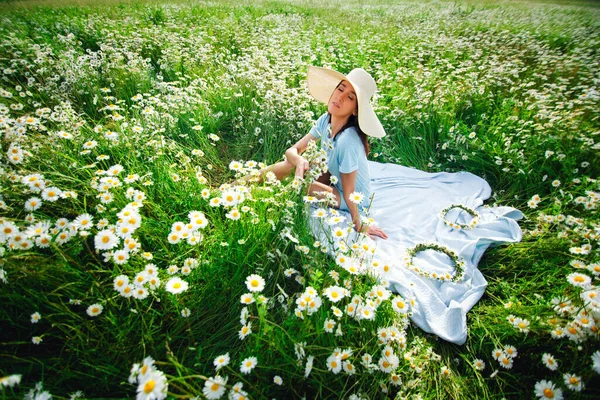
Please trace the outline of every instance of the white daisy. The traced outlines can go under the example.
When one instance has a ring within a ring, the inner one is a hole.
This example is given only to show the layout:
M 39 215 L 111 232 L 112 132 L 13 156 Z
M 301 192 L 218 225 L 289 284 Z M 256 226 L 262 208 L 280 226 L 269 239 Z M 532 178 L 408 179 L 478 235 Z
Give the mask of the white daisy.
M 257 365 L 257 358 L 255 357 L 249 357 L 245 359 L 241 362 L 240 368 L 240 372 L 244 374 L 249 374 Z
M 147 374 L 140 377 L 137 392 L 136 400 L 161 400 L 166 398 L 168 389 L 168 384 L 165 375 L 161 371 L 153 370 Z
M 542 399 L 550 399 L 559 400 L 563 399 L 562 390 L 556 387 L 552 381 L 541 380 L 535 384 L 535 395 Z
M 208 399 L 217 399 L 221 398 L 224 394 L 226 390 L 225 386 L 227 382 L 227 378 L 223 378 L 222 376 L 214 376 L 216 377 L 211 377 L 206 380 L 204 385 L 203 392 L 204 396 Z
M 100 304 L 93 304 L 88 307 L 86 311 L 89 316 L 93 317 L 97 316 L 101 314 L 103 310 L 103 306 Z
M 185 281 L 178 277 L 176 277 L 169 279 L 166 284 L 165 289 L 169 292 L 173 294 L 179 294 L 187 290 L 189 286 L 189 284 Z
M 253 274 L 247 277 L 245 282 L 247 287 L 250 292 L 260 292 L 264 289 L 265 285 L 265 283 L 264 279 L 260 276 L 256 274 Z
M 226 353 L 226 354 L 218 356 L 214 359 L 213 363 L 217 371 L 223 367 L 227 366 L 230 362 L 230 358 L 229 353 Z
M 550 354 L 545 352 L 542 356 L 542 360 L 545 366 L 549 369 L 553 371 L 557 369 L 558 367 L 558 363 L 555 358 Z

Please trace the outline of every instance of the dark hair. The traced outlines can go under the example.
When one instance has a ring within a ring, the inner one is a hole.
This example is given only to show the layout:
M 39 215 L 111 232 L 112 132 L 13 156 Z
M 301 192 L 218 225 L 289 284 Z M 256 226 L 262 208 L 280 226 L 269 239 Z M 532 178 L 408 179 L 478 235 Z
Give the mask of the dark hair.
M 364 147 L 365 153 L 367 157 L 370 151 L 370 147 L 368 141 L 367 135 L 361 130 L 358 124 L 358 116 L 353 114 L 348 118 L 347 123 L 340 129 L 339 133 L 335 136 L 334 140 L 348 128 L 354 127 L 358 133 L 360 139 Z M 331 114 L 329 114 L 329 122 L 331 122 Z

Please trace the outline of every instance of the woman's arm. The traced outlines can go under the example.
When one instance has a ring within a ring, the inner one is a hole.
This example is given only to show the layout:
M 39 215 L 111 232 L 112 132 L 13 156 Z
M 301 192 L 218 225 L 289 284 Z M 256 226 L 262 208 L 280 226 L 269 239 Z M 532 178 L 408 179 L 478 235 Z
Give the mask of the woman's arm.
M 301 155 L 306 149 L 308 147 L 308 143 L 312 140 L 317 140 L 317 138 L 310 133 L 308 133 L 301 139 L 292 146 L 286 150 L 285 155 L 286 160 L 290 163 L 296 167 L 295 177 L 303 177 L 305 172 L 305 171 L 309 169 L 309 162 L 303 157 Z
M 356 179 L 358 173 L 358 169 L 350 173 L 340 173 L 341 177 L 342 190 L 344 199 L 351 216 L 354 228 L 358 232 L 364 232 L 369 238 L 373 239 L 373 236 L 377 236 L 384 239 L 388 238 L 387 234 L 382 230 L 375 226 L 363 226 L 360 217 L 357 204 L 356 204 L 350 200 L 350 194 L 355 191 Z
M 360 231 L 361 225 L 360 215 L 358 210 L 358 206 L 353 202 L 350 199 L 349 195 L 355 191 L 356 178 L 358 173 L 358 169 L 350 173 L 340 173 L 341 177 L 341 181 L 343 197 L 345 201 L 352 218 L 353 226 L 356 231 Z

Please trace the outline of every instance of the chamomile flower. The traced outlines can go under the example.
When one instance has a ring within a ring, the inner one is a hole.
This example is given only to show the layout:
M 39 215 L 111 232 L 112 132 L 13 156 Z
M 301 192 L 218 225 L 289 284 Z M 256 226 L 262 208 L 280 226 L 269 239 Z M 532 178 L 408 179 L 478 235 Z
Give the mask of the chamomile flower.
M 364 196 L 362 193 L 358 192 L 352 192 L 349 196 L 350 201 L 354 203 L 355 204 L 359 204 L 363 201 L 364 197 Z
M 507 354 L 503 353 L 498 359 L 499 365 L 506 369 L 511 369 L 513 365 L 513 358 L 508 356 Z
M 535 384 L 535 395 L 541 399 L 546 399 L 561 400 L 563 399 L 562 390 L 556 387 L 552 381 L 541 380 Z
M 547 368 L 553 371 L 555 371 L 558 367 L 558 363 L 555 358 L 550 354 L 545 352 L 542 356 L 542 361 Z
M 324 323 L 324 331 L 328 333 L 332 333 L 336 325 L 336 321 L 332 319 L 326 319 Z
M 342 367 L 342 362 L 341 357 L 337 354 L 333 354 L 328 357 L 326 362 L 327 366 L 327 369 L 333 373 L 333 374 L 337 374 L 341 371 Z
M 119 242 L 119 238 L 109 229 L 105 229 L 97 233 L 94 239 L 94 242 L 96 250 L 108 250 L 112 249 L 117 246 Z
M 36 197 L 31 197 L 26 201 L 24 206 L 25 210 L 30 211 L 34 211 L 38 209 L 42 206 L 42 201 L 40 198 Z
M 497 348 L 492 351 L 492 356 L 495 360 L 499 360 L 500 357 L 504 354 L 502 349 L 501 348 Z
M 583 388 L 583 384 L 581 378 L 573 374 L 568 373 L 564 373 L 563 378 L 564 382 L 568 389 L 572 390 L 573 391 L 580 392 Z
M 126 264 L 129 258 L 129 253 L 125 250 L 118 250 L 113 253 L 113 260 L 117 265 L 121 265 Z
M 354 375 L 356 371 L 354 366 L 350 361 L 346 360 L 344 361 L 342 361 L 342 367 L 344 371 L 345 372 L 349 375 Z
M 187 290 L 189 286 L 189 284 L 185 281 L 178 277 L 176 277 L 169 279 L 166 284 L 165 289 L 169 292 L 173 294 L 179 294 Z
M 217 371 L 222 368 L 228 365 L 230 361 L 230 357 L 228 353 L 218 356 L 214 359 L 213 364 L 215 368 Z
M 57 201 L 62 195 L 63 192 L 59 189 L 55 187 L 47 187 L 42 191 L 41 195 L 43 200 L 53 202 Z
M 242 340 L 252 333 L 251 323 L 246 323 L 248 324 L 243 325 L 238 334 L 239 339 Z
M 252 293 L 247 293 L 240 296 L 240 303 L 245 304 L 251 304 L 255 302 L 255 301 L 254 297 Z
M 530 322 L 526 319 L 519 318 L 515 318 L 514 324 L 515 328 L 519 329 L 520 332 L 527 333 L 529 332 L 529 328 Z
M 247 277 L 245 282 L 247 287 L 250 292 L 260 292 L 264 289 L 265 285 L 265 283 L 264 279 L 260 276 L 256 274 L 252 274 Z
M 101 304 L 95 303 L 97 304 L 90 305 L 87 309 L 86 311 L 89 316 L 94 317 L 95 317 L 101 314 L 103 310 L 103 306 Z
M 142 300 L 148 297 L 149 295 L 149 290 L 144 287 L 138 286 L 136 287 L 135 287 L 132 293 L 132 297 L 136 298 L 134 299 Z
M 393 298 L 392 302 L 392 306 L 393 310 L 400 314 L 407 314 L 409 311 L 409 303 L 404 299 L 400 296 L 397 296 Z
M 514 346 L 510 345 L 506 345 L 505 347 L 504 345 L 504 351 L 507 356 L 511 358 L 515 358 L 518 354 L 518 352 L 516 348 Z
M 30 320 L 32 324 L 38 323 L 41 319 L 41 314 L 38 312 L 36 312 L 31 315 L 31 320 Z
M 348 293 L 347 289 L 337 286 L 330 286 L 324 290 L 324 294 L 331 302 L 336 303 L 343 299 Z
M 136 400 L 161 400 L 167 397 L 168 385 L 167 380 L 164 374 L 160 371 L 156 370 L 151 370 L 147 375 L 140 375 Z
M 78 216 L 72 223 L 75 228 L 79 230 L 87 230 L 93 227 L 93 217 L 89 214 L 85 213 Z
M 226 390 L 225 386 L 227 382 L 227 378 L 223 378 L 222 376 L 214 376 L 216 377 L 211 377 L 206 380 L 202 393 L 208 399 L 217 399 L 221 398 L 224 394 Z
M 321 219 L 327 217 L 327 212 L 324 208 L 320 208 L 314 211 L 313 210 L 312 216 L 315 218 L 319 218 Z
M 571 284 L 576 287 L 580 287 L 586 289 L 590 287 L 591 283 L 591 279 L 588 275 L 577 272 L 575 272 L 568 275 L 567 276 L 567 281 Z
M 484 361 L 480 359 L 474 359 L 473 362 L 473 366 L 476 370 L 481 371 L 485 369 L 485 365 L 486 365 Z
M 240 372 L 244 374 L 248 374 L 257 366 L 258 362 L 256 357 L 249 357 L 245 359 L 241 362 L 240 368 Z
M 343 239 L 347 236 L 348 230 L 346 229 L 342 229 L 340 226 L 336 227 L 332 230 L 332 236 L 336 239 Z
M 22 375 L 12 374 L 14 375 L 3 376 L 5 377 L 0 377 L 0 386 L 7 387 L 12 387 L 16 385 L 20 384 L 21 379 Z
M 448 378 L 452 373 L 450 369 L 446 366 L 442 366 L 440 369 L 440 372 L 443 377 Z
M 310 355 L 307 357 L 307 361 L 305 365 L 304 377 L 307 378 L 310 374 L 313 368 L 314 356 Z

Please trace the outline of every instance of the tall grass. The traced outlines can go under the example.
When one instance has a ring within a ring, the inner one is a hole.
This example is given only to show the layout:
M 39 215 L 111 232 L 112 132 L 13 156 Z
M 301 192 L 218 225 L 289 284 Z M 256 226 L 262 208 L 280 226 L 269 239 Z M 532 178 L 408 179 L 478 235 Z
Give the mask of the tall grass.
M 245 390 L 251 398 L 532 398 L 538 381 L 552 381 L 566 397 L 598 398 L 598 301 L 582 295 L 598 293 L 598 140 L 599 8 L 586 2 L 440 2 L 436 3 L 359 1 L 334 3 L 265 1 L 248 3 L 115 2 L 102 6 L 86 3 L 9 2 L 0 12 L 0 126 L 3 132 L 0 171 L 1 228 L 0 244 L 0 376 L 22 375 L 20 385 L 1 389 L 6 399 L 46 390 L 61 399 L 81 390 L 85 397 L 132 397 L 144 376 L 129 375 L 133 365 L 155 359 L 153 369 L 164 373 L 170 396 L 186 398 L 201 395 L 208 378 L 226 377 L 233 399 Z M 372 159 L 434 171 L 469 171 L 485 178 L 494 190 L 492 204 L 512 206 L 524 211 L 522 242 L 488 250 L 478 266 L 489 283 L 485 296 L 468 314 L 469 337 L 465 346 L 451 345 L 410 325 L 407 317 L 370 291 L 379 283 L 372 274 L 352 275 L 337 264 L 311 236 L 301 192 L 292 180 L 249 187 L 231 185 L 236 176 L 281 159 L 285 149 L 305 134 L 323 109 L 311 99 L 304 84 L 307 65 L 324 65 L 346 72 L 359 65 L 374 74 L 378 83 L 377 111 L 389 135 L 372 143 Z M 151 263 L 162 281 L 143 298 L 127 297 L 112 286 L 121 274 L 132 280 Z M 128 242 L 122 238 L 114 249 L 100 250 L 95 238 L 106 228 L 119 226 L 119 213 L 129 210 L 141 219 Z M 198 244 L 168 242 L 176 222 L 188 223 L 190 211 L 202 212 L 209 225 L 194 230 Z M 393 327 L 398 334 L 389 347 L 400 358 L 392 372 L 382 371 L 378 330 Z M 377 305 L 375 320 L 359 320 L 344 310 L 353 295 Z M 312 313 L 296 312 L 296 300 L 312 286 L 324 304 Z M 337 351 L 353 350 L 348 359 L 357 373 L 329 371 L 327 360 Z M 250 296 L 254 303 L 241 304 L 248 276 L 262 276 L 266 287 Z M 510 345 L 519 352 L 510 368 L 503 368 L 491 353 Z M 32 175 L 64 194 L 54 202 L 29 182 Z M 352 294 L 338 304 L 327 299 L 323 290 L 336 284 Z M 186 281 L 190 289 L 177 295 L 168 291 L 166 283 L 175 276 Z M 255 356 L 259 364 L 247 375 L 240 370 L 241 361 Z M 558 360 L 558 370 L 550 370 L 541 359 L 546 352 Z M 126 263 L 116 261 L 114 252 L 131 244 Z M 230 363 L 216 371 L 214 358 L 228 353 Z M 88 213 L 94 225 L 82 228 L 75 220 Z M 588 276 L 590 284 L 577 286 L 572 273 Z M 581 392 L 564 375 L 573 374 L 584 383 Z M 35 196 L 43 205 L 30 212 L 25 204 Z M 253 333 L 240 340 L 240 329 L 249 322 Z M 95 303 L 104 307 L 95 317 L 86 310 Z M 526 329 L 509 322 L 515 317 L 527 321 Z M 226 201 L 227 194 L 244 197 L 240 203 Z M 374 367 L 363 364 L 365 354 L 372 355 Z M 335 320 L 335 329 L 328 334 L 324 323 Z M 476 358 L 486 363 L 482 371 L 473 366 Z M 332 304 L 345 311 L 336 318 Z M 123 172 L 110 173 L 119 164 Z M 48 234 L 48 246 L 39 241 Z

